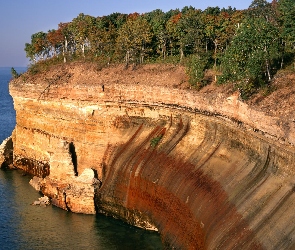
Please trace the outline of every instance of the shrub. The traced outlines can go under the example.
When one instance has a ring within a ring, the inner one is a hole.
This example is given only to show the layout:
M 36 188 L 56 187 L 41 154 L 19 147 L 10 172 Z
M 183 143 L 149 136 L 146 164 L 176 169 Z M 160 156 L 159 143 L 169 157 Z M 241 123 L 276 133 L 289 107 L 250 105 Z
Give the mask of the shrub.
M 164 135 L 159 135 L 159 136 L 152 138 L 150 142 L 150 146 L 153 148 L 154 148 L 158 145 L 161 140 L 163 136 Z
M 194 54 L 187 58 L 186 65 L 186 72 L 189 77 L 189 83 L 194 87 L 197 89 L 201 89 L 203 87 L 208 83 L 206 82 L 208 81 L 204 80 L 205 72 L 206 67 L 207 69 L 208 60 L 208 56 L 204 55 L 202 56 Z
M 13 78 L 14 79 L 18 78 L 20 75 L 21 74 L 18 74 L 16 70 L 12 67 L 11 70 L 11 74 Z

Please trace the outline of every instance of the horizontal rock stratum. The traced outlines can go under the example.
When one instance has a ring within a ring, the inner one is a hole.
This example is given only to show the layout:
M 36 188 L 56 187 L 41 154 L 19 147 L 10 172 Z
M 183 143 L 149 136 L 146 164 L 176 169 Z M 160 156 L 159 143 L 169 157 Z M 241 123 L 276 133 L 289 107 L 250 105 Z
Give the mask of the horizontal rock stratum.
M 43 74 L 30 77 L 23 76 L 10 83 L 10 92 L 13 98 L 16 112 L 16 126 L 12 136 L 13 146 L 13 164 L 37 176 L 36 184 L 44 194 L 50 196 L 55 205 L 74 212 L 91 213 L 100 212 L 123 220 L 133 225 L 152 230 L 158 230 L 165 246 L 178 249 L 295 249 L 295 181 L 294 177 L 295 161 L 295 127 L 293 121 L 272 115 L 250 107 L 239 99 L 239 94 L 214 93 L 208 91 L 206 95 L 187 88 L 178 88 L 187 80 L 182 68 L 174 66 L 146 66 L 137 70 L 125 69 L 119 67 L 97 70 L 76 65 L 63 65 Z

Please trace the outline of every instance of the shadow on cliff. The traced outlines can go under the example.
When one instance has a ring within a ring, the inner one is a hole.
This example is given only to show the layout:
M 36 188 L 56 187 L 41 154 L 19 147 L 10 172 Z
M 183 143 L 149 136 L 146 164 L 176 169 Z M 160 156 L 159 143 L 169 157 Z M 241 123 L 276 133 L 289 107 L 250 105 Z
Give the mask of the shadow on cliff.
M 181 118 L 176 124 L 168 123 L 164 126 L 156 126 L 145 138 L 140 137 L 141 132 L 145 129 L 143 125 L 138 128 L 128 142 L 117 147 L 109 147 L 104 158 L 104 174 L 101 188 L 98 192 L 97 201 L 98 211 L 123 220 L 130 224 L 152 230 L 158 230 L 166 247 L 180 249 L 228 249 L 236 244 L 241 244 L 252 249 L 261 249 L 260 244 L 256 242 L 253 234 L 249 228 L 247 223 L 237 211 L 234 205 L 229 202 L 228 196 L 219 183 L 215 181 L 201 169 L 214 155 L 221 143 L 219 141 L 217 146 L 209 140 L 203 143 L 203 147 L 213 148 L 205 159 L 199 156 L 200 151 L 196 150 L 189 162 L 180 155 L 175 155 L 173 151 L 189 131 L 189 118 Z M 161 137 L 157 145 L 152 145 L 153 139 Z

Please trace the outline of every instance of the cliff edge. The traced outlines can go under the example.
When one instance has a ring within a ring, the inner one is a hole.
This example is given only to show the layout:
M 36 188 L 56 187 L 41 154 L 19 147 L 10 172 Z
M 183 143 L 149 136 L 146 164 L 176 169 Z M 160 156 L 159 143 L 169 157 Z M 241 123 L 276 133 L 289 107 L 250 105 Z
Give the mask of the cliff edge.
M 180 249 L 291 249 L 295 247 L 294 181 L 295 151 L 295 132 L 294 111 L 291 107 L 294 100 L 291 90 L 292 84 L 266 97 L 260 95 L 246 102 L 241 101 L 238 92 L 233 92 L 225 86 L 208 86 L 197 92 L 189 88 L 184 70 L 181 66 L 167 65 L 148 65 L 135 69 L 118 66 L 99 70 L 92 65 L 66 64 L 55 68 L 41 75 L 24 75 L 10 83 L 10 92 L 13 98 L 16 112 L 16 126 L 12 136 L 13 146 L 13 165 L 35 175 L 34 185 L 53 200 L 55 205 L 74 212 L 93 213 L 99 212 L 119 218 L 133 225 L 159 231 L 165 246 Z M 293 81 L 291 75 L 287 81 Z

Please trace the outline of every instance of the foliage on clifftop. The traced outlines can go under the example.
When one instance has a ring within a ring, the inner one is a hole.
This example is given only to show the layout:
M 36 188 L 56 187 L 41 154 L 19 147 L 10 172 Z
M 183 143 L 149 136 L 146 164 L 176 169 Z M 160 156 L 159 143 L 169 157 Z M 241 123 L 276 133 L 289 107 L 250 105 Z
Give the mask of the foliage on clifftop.
M 32 62 L 30 72 L 35 73 L 54 64 L 65 62 L 80 61 L 96 62 L 101 68 L 116 63 L 122 63 L 136 65 L 146 63 L 171 63 L 185 65 L 190 84 L 195 88 L 200 89 L 212 81 L 220 83 L 230 83 L 235 82 L 235 88 L 238 88 L 245 99 L 254 94 L 259 88 L 268 87 L 278 71 L 284 68 L 295 68 L 295 4 L 294 0 L 273 0 L 271 4 L 265 0 L 254 0 L 247 10 L 237 10 L 230 7 L 221 9 L 217 7 L 209 7 L 203 11 L 191 6 L 165 12 L 159 9 L 143 14 L 134 13 L 130 14 L 115 13 L 101 17 L 93 17 L 88 15 L 80 14 L 69 23 L 60 23 L 57 30 L 51 30 L 47 32 L 37 32 L 31 36 L 31 43 L 26 43 L 25 48 L 27 56 Z

